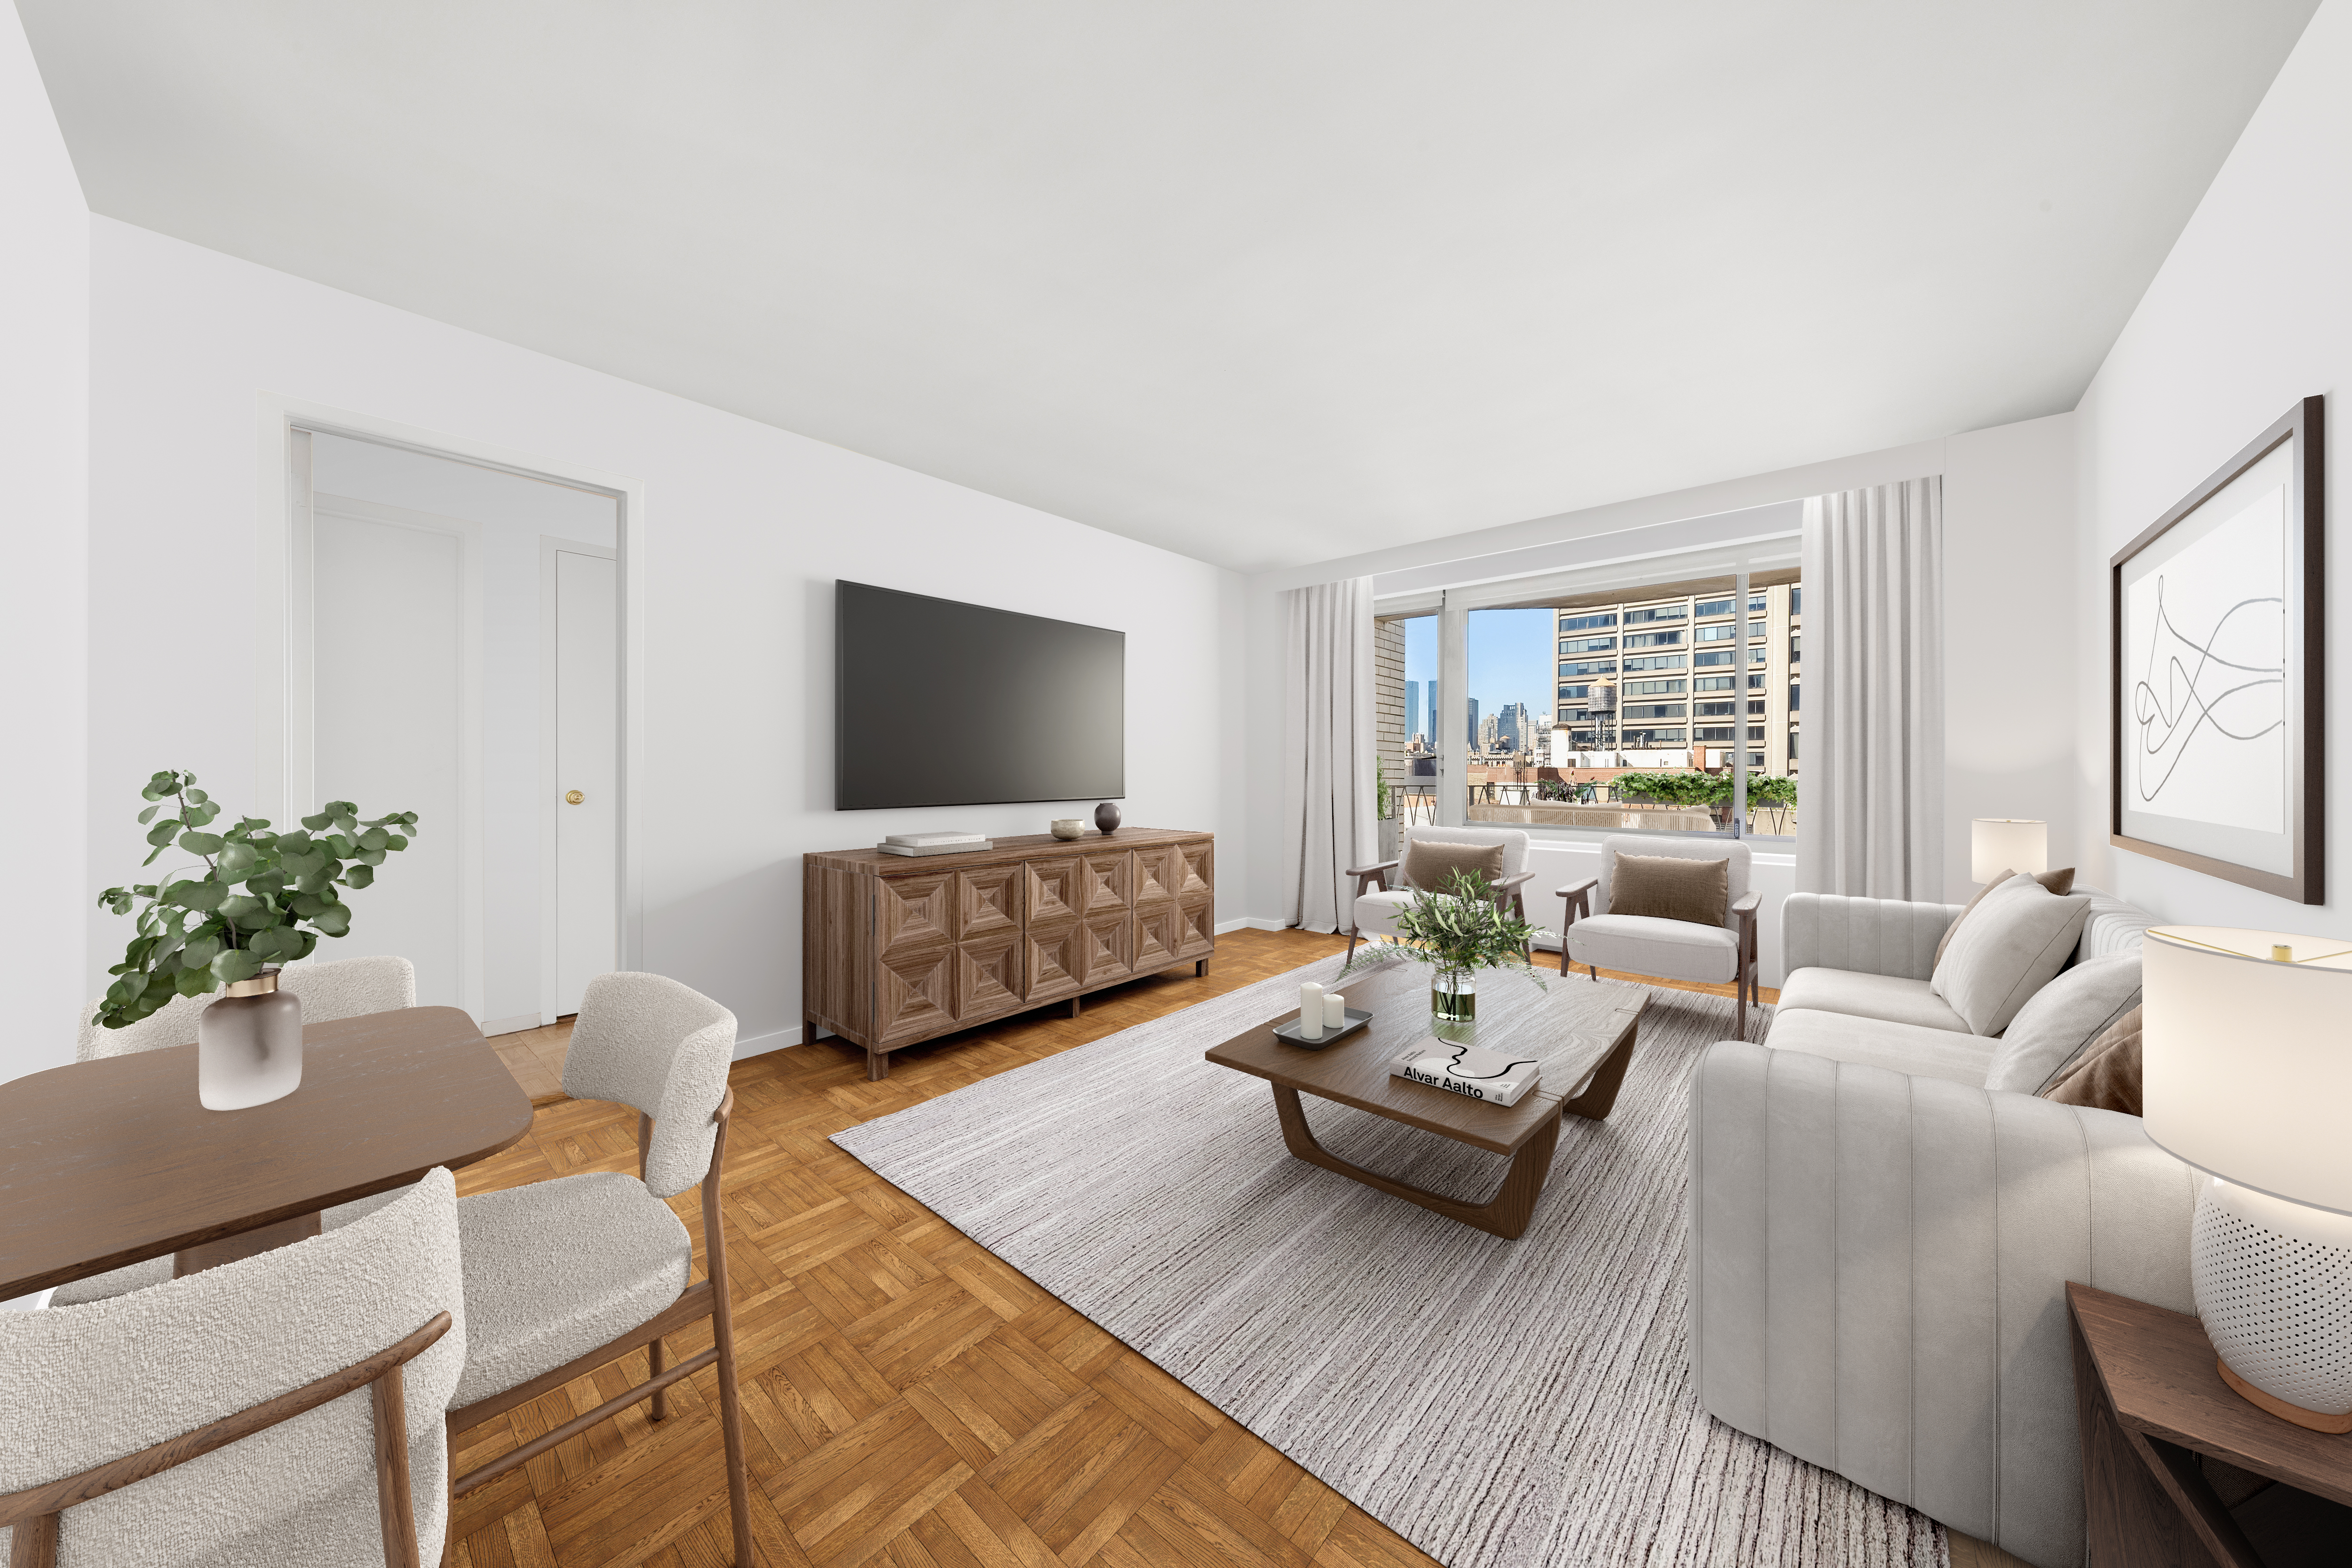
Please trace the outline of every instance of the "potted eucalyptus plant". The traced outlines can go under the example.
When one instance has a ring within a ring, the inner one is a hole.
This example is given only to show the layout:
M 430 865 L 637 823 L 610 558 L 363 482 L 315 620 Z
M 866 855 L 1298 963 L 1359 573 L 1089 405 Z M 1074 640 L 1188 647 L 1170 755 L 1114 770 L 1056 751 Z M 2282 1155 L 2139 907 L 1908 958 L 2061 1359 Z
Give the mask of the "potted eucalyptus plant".
M 1396 941 L 1372 942 L 1339 972 L 1344 975 L 1402 962 L 1417 962 L 1432 966 L 1432 1018 L 1440 1030 L 1468 1027 L 1475 1020 L 1475 975 L 1480 969 L 1519 971 L 1543 988 L 1549 988 L 1529 957 L 1532 942 L 1550 933 L 1499 908 L 1486 878 L 1475 870 L 1456 870 L 1442 889 L 1415 889 L 1411 900 L 1393 918 Z
M 405 848 L 418 829 L 413 811 L 362 820 L 352 802 L 331 802 L 293 831 L 276 833 L 267 819 L 246 816 L 218 832 L 210 830 L 222 811 L 186 771 L 158 771 L 142 790 L 150 865 L 176 847 L 202 864 L 159 875 L 155 882 L 107 889 L 98 901 L 117 914 L 136 914 L 136 931 L 93 1021 L 118 1029 L 151 1016 L 175 997 L 225 993 L 198 1015 L 199 1100 L 207 1109 L 226 1110 L 264 1103 L 293 1092 L 300 1082 L 301 1027 L 299 998 L 278 988 L 278 965 L 310 956 L 320 937 L 341 938 L 350 930 L 351 912 L 338 889 L 367 888 L 387 855 Z

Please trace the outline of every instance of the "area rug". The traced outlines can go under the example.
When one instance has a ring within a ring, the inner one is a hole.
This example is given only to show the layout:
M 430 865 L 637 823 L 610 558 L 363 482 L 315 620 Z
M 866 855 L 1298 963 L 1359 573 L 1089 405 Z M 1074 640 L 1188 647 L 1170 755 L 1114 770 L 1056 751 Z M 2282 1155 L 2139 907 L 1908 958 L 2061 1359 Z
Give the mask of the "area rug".
M 1713 1420 L 1696 1405 L 1687 1364 L 1684 1256 L 1685 1084 L 1701 1052 L 1733 1031 L 1730 1000 L 1655 989 L 1630 1072 L 1605 1123 L 1568 1117 L 1536 1219 L 1517 1242 L 1489 1237 L 1288 1156 L 1266 1083 L 1202 1061 L 1204 1049 L 1276 1014 L 1304 979 L 1330 980 L 1336 956 L 835 1135 L 838 1144 L 1433 1557 L 1454 1568 L 1769 1565 L 1779 1568 L 1943 1568 L 1948 1543 L 1934 1521 Z M 1317 1136 L 1343 1158 L 1454 1195 L 1484 1198 L 1505 1162 L 1398 1124 L 1310 1099 Z

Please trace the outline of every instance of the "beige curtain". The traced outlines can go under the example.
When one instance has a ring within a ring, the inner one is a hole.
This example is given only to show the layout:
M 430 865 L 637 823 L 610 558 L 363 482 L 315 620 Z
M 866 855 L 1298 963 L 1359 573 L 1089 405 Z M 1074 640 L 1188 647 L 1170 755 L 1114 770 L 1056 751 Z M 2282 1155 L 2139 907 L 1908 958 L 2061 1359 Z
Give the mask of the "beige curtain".
M 1803 537 L 1804 696 L 1797 887 L 1800 890 L 1910 900 L 1942 901 L 1944 752 L 1941 483 L 1931 478 L 1813 498 L 1806 503 Z
M 1375 858 L 1373 767 L 1375 726 L 1372 581 L 1368 577 L 1293 590 L 1286 594 L 1286 668 L 1285 724 L 1285 880 L 1287 923 L 1326 933 L 1348 929 L 1352 923 L 1353 882 L 1344 872 Z

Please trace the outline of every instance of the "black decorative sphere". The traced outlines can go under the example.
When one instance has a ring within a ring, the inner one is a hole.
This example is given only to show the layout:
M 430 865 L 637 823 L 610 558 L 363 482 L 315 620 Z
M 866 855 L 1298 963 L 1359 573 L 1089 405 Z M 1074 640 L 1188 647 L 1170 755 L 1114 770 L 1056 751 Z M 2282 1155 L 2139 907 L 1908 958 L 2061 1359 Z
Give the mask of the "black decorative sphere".
M 1118 807 L 1114 803 L 1106 802 L 1098 805 L 1094 813 L 1094 821 L 1098 829 L 1106 836 L 1115 833 L 1120 823 L 1121 816 Z

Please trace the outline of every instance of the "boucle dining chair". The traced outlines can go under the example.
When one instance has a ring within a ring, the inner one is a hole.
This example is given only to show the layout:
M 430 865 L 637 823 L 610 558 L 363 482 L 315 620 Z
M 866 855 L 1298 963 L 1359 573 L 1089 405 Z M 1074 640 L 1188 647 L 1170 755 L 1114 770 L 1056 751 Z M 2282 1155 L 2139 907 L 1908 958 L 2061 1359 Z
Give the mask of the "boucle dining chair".
M 415 970 L 409 960 L 395 956 L 377 956 L 321 963 L 299 963 L 280 969 L 280 988 L 301 998 L 305 1025 L 415 1006 Z M 94 1001 L 81 1009 L 76 1059 L 87 1061 L 185 1045 L 196 1039 L 196 1016 L 216 996 L 177 996 L 149 1017 L 121 1029 L 106 1029 L 92 1021 L 103 1000 Z M 84 1304 L 159 1283 L 173 1278 L 173 1258 L 167 1255 L 59 1287 L 52 1305 Z M 321 1227 L 330 1230 L 381 1207 L 394 1194 L 378 1194 L 323 1211 Z
M 1567 974 L 1571 963 L 1584 964 L 1596 981 L 1598 967 L 1660 978 L 1706 983 L 1737 982 L 1737 1032 L 1745 1038 L 1748 1005 L 1757 994 L 1759 895 L 1749 890 L 1751 851 L 1743 842 L 1708 837 L 1678 839 L 1664 835 L 1610 837 L 1601 841 L 1600 872 L 1556 890 L 1565 903 L 1560 968 Z M 1612 885 L 1619 855 L 1727 862 L 1727 903 L 1718 924 L 1612 911 Z
M 69 1568 L 234 1563 L 253 1568 L 413 1568 L 439 1559 L 448 1518 L 445 1410 L 466 1358 L 455 1182 L 437 1167 L 393 1204 L 340 1230 L 103 1302 L 0 1315 L 0 1526 L 8 1562 Z
M 649 1380 L 454 1480 L 452 1496 L 461 1496 L 648 1398 L 654 1421 L 666 1419 L 668 1385 L 715 1363 L 736 1562 L 749 1568 L 752 1553 L 720 1196 L 736 1019 L 725 1007 L 664 976 L 619 972 L 589 981 L 568 1047 L 562 1083 L 572 1099 L 614 1100 L 639 1111 L 639 1175 L 592 1171 L 466 1198 L 459 1204 L 468 1335 L 466 1366 L 447 1421 L 453 1438 L 646 1346 Z M 700 1183 L 707 1278 L 691 1285 L 692 1237 L 665 1200 Z M 663 1339 L 706 1317 L 712 1319 L 713 1347 L 666 1367 Z

